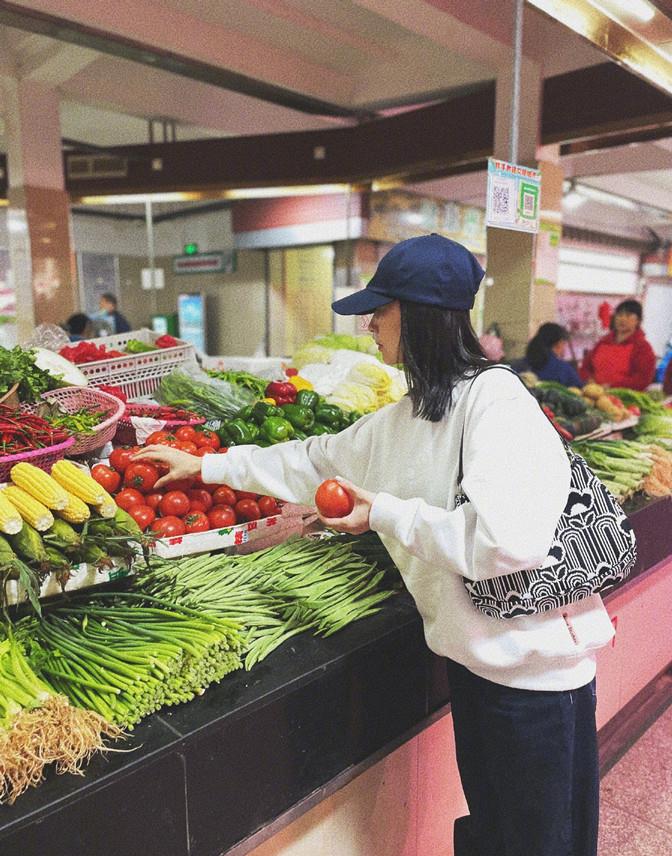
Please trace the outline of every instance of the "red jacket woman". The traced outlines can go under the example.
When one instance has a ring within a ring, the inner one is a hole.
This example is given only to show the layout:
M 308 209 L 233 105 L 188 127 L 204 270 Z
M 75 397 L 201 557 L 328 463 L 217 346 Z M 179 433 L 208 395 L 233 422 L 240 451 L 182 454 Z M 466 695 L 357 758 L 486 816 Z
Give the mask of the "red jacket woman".
M 655 354 L 641 329 L 642 307 L 637 300 L 626 300 L 617 306 L 610 333 L 603 337 L 585 357 L 579 371 L 583 380 L 593 380 L 600 384 L 615 387 L 625 387 L 637 390 L 644 390 L 654 380 L 656 360 Z

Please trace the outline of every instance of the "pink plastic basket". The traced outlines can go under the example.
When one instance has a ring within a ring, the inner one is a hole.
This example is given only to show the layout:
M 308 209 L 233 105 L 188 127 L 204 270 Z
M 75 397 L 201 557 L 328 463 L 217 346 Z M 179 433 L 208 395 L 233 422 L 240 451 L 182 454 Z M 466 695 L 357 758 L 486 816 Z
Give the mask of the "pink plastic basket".
M 75 443 L 75 439 L 71 437 L 61 443 L 27 452 L 15 455 L 4 456 L 0 457 L 0 482 L 7 482 L 10 478 L 11 468 L 16 464 L 22 462 L 28 462 L 48 472 L 50 471 L 53 464 L 62 459 Z
M 95 388 L 83 387 L 64 387 L 43 393 L 42 398 L 45 402 L 54 403 L 67 413 L 73 413 L 82 409 L 107 411 L 111 414 L 96 426 L 91 434 L 81 434 L 75 436 L 73 445 L 68 454 L 73 456 L 85 454 L 101 447 L 114 437 L 118 421 L 124 412 L 125 406 L 124 402 L 112 395 Z M 36 411 L 40 405 L 31 405 L 29 409 Z
M 133 403 L 129 402 L 127 407 L 130 413 L 124 415 L 119 419 L 114 440 L 115 444 L 122 445 L 134 445 L 137 441 L 135 428 L 131 420 Z M 163 430 L 169 431 L 185 425 L 193 426 L 205 424 L 206 419 L 201 417 L 197 417 L 192 420 L 160 420 L 164 423 Z M 141 406 L 143 410 L 155 409 L 159 411 L 161 405 L 143 404 Z

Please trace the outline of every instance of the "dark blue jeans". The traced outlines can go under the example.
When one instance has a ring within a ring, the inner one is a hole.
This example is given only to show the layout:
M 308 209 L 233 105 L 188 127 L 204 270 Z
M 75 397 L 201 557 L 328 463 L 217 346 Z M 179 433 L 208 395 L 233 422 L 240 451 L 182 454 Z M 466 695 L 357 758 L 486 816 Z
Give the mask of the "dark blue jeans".
M 599 776 L 595 716 L 595 681 L 576 690 L 555 692 L 521 690 L 502 686 L 476 676 L 458 664 L 447 660 L 458 765 L 470 815 L 457 820 L 455 826 L 455 856 L 596 856 L 599 806 Z

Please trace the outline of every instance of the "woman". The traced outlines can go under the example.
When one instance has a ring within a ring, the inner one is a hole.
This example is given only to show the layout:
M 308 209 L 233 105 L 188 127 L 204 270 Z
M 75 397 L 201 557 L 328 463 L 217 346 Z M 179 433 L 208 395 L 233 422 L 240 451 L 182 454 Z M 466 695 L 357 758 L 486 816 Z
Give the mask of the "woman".
M 349 517 L 322 520 L 333 529 L 353 533 L 376 530 L 396 563 L 422 617 L 428 646 L 447 660 L 459 769 L 471 816 L 456 823 L 456 856 L 476 852 L 483 856 L 596 856 L 598 779 L 594 709 L 594 650 L 612 638 L 613 629 L 599 597 L 594 596 L 562 610 L 504 621 L 487 617 L 474 607 L 462 582 L 539 566 L 545 558 L 569 490 L 569 464 L 560 439 L 520 380 L 504 367 L 476 373 L 487 364 L 468 320 L 483 271 L 465 247 L 435 234 L 400 242 L 383 258 L 367 288 L 332 304 L 338 314 L 373 314 L 369 327 L 386 364 L 403 363 L 410 391 L 404 399 L 364 417 L 342 433 L 266 448 L 243 446 L 201 460 L 165 446 L 151 446 L 134 457 L 160 460 L 171 467 L 165 481 L 193 475 L 301 503 L 312 503 L 315 490 L 325 478 L 338 476 L 356 502 Z M 463 435 L 463 490 L 471 501 L 456 508 L 457 476 Z
M 556 381 L 567 386 L 582 387 L 583 383 L 574 367 L 564 359 L 569 337 L 567 330 L 559 324 L 549 322 L 541 325 L 536 334 L 527 345 L 526 354 L 526 363 L 541 381 Z
M 644 390 L 654 380 L 656 360 L 655 354 L 641 329 L 642 313 L 642 304 L 636 300 L 626 300 L 617 305 L 612 322 L 612 330 L 599 341 L 591 351 L 587 353 L 580 369 L 581 377 L 585 380 L 592 380 L 600 384 L 615 387 L 625 387 L 637 390 Z

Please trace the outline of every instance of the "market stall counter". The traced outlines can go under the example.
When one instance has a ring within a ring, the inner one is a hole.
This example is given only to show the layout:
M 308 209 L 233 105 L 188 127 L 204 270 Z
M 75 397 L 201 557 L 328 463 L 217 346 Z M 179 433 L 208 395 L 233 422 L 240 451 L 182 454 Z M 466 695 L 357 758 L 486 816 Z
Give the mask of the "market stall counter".
M 0 853 L 33 856 L 54 852 L 77 856 L 105 856 L 113 852 L 136 856 L 209 856 L 245 853 L 321 801 L 327 805 L 335 791 L 449 712 L 449 693 L 442 662 L 425 647 L 421 622 L 408 595 L 400 594 L 384 604 L 379 613 L 323 640 L 304 634 L 285 644 L 250 672 L 233 673 L 196 700 L 150 717 L 138 725 L 125 745 L 92 760 L 84 777 L 48 775 L 46 782 L 0 810 Z M 639 540 L 640 560 L 629 581 L 607 597 L 619 610 L 618 644 L 606 652 L 600 686 L 609 707 L 600 714 L 601 724 L 612 718 L 672 662 L 672 595 L 663 603 L 663 589 L 672 589 L 672 500 L 668 498 L 647 503 L 630 515 Z M 658 604 L 658 620 L 668 624 L 655 627 L 655 644 L 648 648 L 641 643 L 651 631 L 650 603 Z M 424 819 L 449 831 L 453 818 L 433 806 L 436 817 Z

